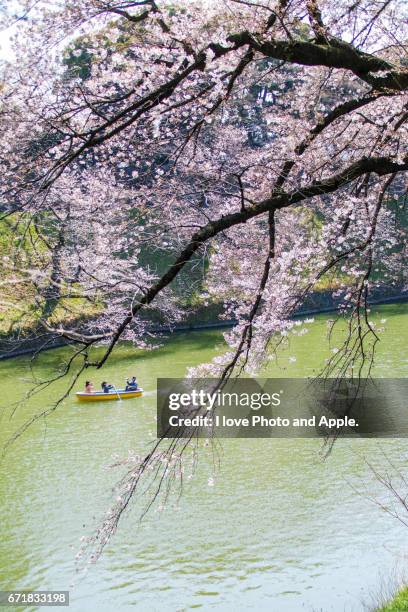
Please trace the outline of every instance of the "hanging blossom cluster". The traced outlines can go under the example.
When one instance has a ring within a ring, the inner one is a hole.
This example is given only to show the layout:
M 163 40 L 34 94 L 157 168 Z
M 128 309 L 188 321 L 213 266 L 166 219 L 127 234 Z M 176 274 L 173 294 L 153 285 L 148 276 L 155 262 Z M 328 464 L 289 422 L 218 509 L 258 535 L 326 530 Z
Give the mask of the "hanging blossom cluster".
M 36 306 L 26 315 L 48 334 L 62 336 L 78 343 L 88 360 L 88 349 L 99 342 L 107 345 L 100 367 L 121 339 L 130 339 L 142 346 L 153 321 L 172 325 L 183 318 L 192 300 L 218 303 L 223 317 L 236 319 L 237 326 L 225 336 L 232 349 L 204 370 L 224 376 L 247 369 L 255 370 L 294 326 L 291 316 L 324 281 L 343 316 L 350 318 L 350 337 L 336 362 L 336 368 L 361 367 L 366 355 L 363 344 L 378 337 L 364 313 L 371 296 L 385 287 L 403 290 L 406 285 L 405 180 L 407 167 L 407 6 L 403 1 L 363 0 L 357 3 L 328 0 L 287 0 L 204 2 L 89 0 L 46 2 L 19 1 L 4 23 L 13 33 L 14 58 L 3 62 L 1 82 L 1 221 L 16 229 L 18 238 L 1 262 L 5 283 L 24 285 Z

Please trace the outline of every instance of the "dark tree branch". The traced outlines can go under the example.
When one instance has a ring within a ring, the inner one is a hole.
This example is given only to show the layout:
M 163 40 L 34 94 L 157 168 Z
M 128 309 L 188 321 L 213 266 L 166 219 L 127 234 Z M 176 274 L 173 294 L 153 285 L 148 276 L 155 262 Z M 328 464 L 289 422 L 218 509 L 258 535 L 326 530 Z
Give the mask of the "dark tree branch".
M 387 158 L 380 157 L 378 158 L 364 158 L 354 163 L 344 170 L 331 177 L 290 193 L 283 193 L 248 206 L 244 210 L 226 215 L 215 221 L 209 222 L 194 234 L 185 248 L 163 276 L 145 294 L 140 301 L 134 304 L 130 313 L 122 322 L 112 336 L 110 343 L 102 359 L 96 364 L 99 369 L 104 364 L 126 328 L 141 309 L 150 304 L 161 291 L 170 284 L 197 250 L 206 242 L 222 232 L 234 226 L 245 222 L 261 214 L 281 209 L 301 202 L 309 198 L 325 194 L 332 193 L 368 172 L 376 173 L 380 176 L 408 170 L 408 157 L 404 163 L 400 164 L 391 161 Z
M 398 70 L 391 64 L 385 60 L 359 50 L 351 44 L 335 39 L 330 39 L 330 45 L 309 41 L 288 41 L 276 40 L 264 41 L 258 40 L 257 36 L 247 31 L 230 35 L 227 39 L 237 47 L 247 45 L 265 56 L 301 65 L 318 66 L 348 70 L 377 89 L 389 89 L 397 91 L 404 91 L 408 86 L 408 70 Z M 369 73 L 387 71 L 385 76 L 374 77 Z

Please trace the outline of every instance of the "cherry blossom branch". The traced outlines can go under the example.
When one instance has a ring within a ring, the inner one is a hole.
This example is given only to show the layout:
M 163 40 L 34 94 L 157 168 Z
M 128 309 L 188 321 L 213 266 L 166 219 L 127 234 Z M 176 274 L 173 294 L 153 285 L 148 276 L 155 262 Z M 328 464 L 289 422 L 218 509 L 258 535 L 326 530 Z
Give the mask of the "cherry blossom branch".
M 369 172 L 375 173 L 381 176 L 402 171 L 408 170 L 408 159 L 402 163 L 393 162 L 386 158 L 363 158 L 336 175 L 288 194 L 283 193 L 246 207 L 244 210 L 226 215 L 215 221 L 209 223 L 196 232 L 178 258 L 156 284 L 151 287 L 139 301 L 134 304 L 130 313 L 122 322 L 113 334 L 109 345 L 102 359 L 96 365 L 99 369 L 104 364 L 126 328 L 141 309 L 150 304 L 161 291 L 170 284 L 201 245 L 218 234 L 236 225 L 244 223 L 253 218 L 266 212 L 278 210 L 301 202 L 306 199 L 325 194 L 331 193 L 348 184 L 357 178 Z M 85 342 L 89 341 L 84 335 L 80 341 Z M 71 332 L 62 332 L 62 335 L 70 336 Z
M 361 51 L 352 45 L 341 40 L 330 38 L 330 44 L 315 41 L 283 40 L 262 40 L 258 34 L 245 31 L 239 33 L 230 35 L 226 38 L 233 46 L 227 47 L 211 42 L 195 55 L 193 63 L 186 59 L 188 65 L 163 84 L 144 96 L 133 102 L 87 133 L 77 134 L 82 142 L 78 147 L 69 148 L 68 152 L 60 157 L 45 175 L 34 179 L 34 183 L 40 182 L 40 190 L 47 190 L 72 162 L 89 149 L 93 149 L 120 133 L 171 96 L 193 73 L 204 70 L 209 63 L 208 50 L 212 51 L 217 59 L 246 46 L 250 49 L 240 62 L 228 86 L 226 99 L 230 93 L 235 80 L 252 61 L 254 50 L 263 56 L 281 60 L 294 64 L 309 66 L 323 66 L 348 70 L 369 84 L 376 90 L 390 94 L 406 90 L 408 86 L 408 70 L 398 70 L 386 60 Z M 381 76 L 373 76 L 377 72 L 387 72 Z M 217 109 L 222 100 L 212 108 Z
M 244 324 L 244 328 L 241 334 L 241 337 L 232 359 L 225 367 L 219 378 L 219 382 L 217 390 L 233 371 L 240 357 L 245 349 L 245 360 L 241 367 L 241 372 L 245 368 L 251 347 L 253 332 L 253 323 L 261 304 L 262 299 L 270 274 L 272 262 L 275 256 L 275 210 L 271 210 L 268 215 L 268 236 L 269 240 L 268 253 L 264 264 L 263 271 L 257 294 L 249 313 L 248 319 Z
M 335 39 L 330 39 L 331 44 L 327 45 L 309 41 L 288 41 L 276 40 L 262 41 L 254 34 L 248 31 L 230 35 L 227 39 L 238 47 L 246 45 L 259 52 L 264 56 L 306 66 L 325 66 L 331 68 L 336 68 L 350 71 L 376 89 L 390 89 L 396 91 L 402 91 L 408 88 L 408 70 L 396 70 L 394 66 L 385 60 L 359 50 L 349 43 Z M 386 76 L 376 77 L 369 73 L 387 71 Z

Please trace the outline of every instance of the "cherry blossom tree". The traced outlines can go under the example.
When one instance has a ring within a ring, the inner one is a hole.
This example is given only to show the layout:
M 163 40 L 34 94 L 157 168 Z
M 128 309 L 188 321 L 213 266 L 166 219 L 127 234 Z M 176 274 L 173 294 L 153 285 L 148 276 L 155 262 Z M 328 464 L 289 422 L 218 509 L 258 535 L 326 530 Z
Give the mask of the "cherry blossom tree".
M 1 133 L 2 215 L 34 243 L 30 256 L 13 254 L 2 262 L 6 277 L 28 283 L 38 302 L 37 322 L 49 335 L 73 341 L 82 369 L 103 366 L 120 340 L 130 339 L 143 346 L 149 313 L 158 311 L 162 320 L 173 323 L 183 317 L 177 281 L 188 295 L 188 283 L 180 281 L 197 261 L 205 261 L 200 289 L 202 300 L 222 303 L 224 315 L 238 323 L 225 337 L 231 350 L 199 371 L 219 375 L 222 380 L 245 369 L 253 372 L 275 351 L 293 326 L 291 316 L 324 277 L 336 278 L 333 288 L 340 315 L 349 322 L 343 347 L 322 367 L 325 374 L 369 373 L 379 332 L 366 314 L 371 293 L 381 286 L 406 286 L 405 258 L 404 181 L 408 169 L 407 132 L 408 107 L 407 4 L 401 0 L 225 0 L 221 2 L 87 0 L 44 2 L 24 0 L 5 25 L 13 23 L 15 59 L 4 63 L 2 80 Z M 102 546 L 114 529 L 147 468 L 159 463 L 175 475 L 181 470 L 181 441 L 172 441 L 163 452 L 160 440 L 150 454 L 128 472 L 118 504 L 99 535 Z M 55 305 L 73 297 L 94 304 L 93 316 L 67 325 L 55 319 Z M 94 361 L 91 347 L 104 343 L 104 356 Z M 146 252 L 165 264 L 162 268 L 146 263 Z

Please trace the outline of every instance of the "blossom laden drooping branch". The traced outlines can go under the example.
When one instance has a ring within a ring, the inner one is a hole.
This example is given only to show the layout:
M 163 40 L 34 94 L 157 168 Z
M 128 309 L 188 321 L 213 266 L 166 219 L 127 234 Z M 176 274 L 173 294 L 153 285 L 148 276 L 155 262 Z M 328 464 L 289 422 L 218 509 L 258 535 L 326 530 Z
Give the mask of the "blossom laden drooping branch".
M 361 0 L 352 4 L 330 0 L 228 0 L 216 2 L 149 0 L 122 3 L 117 0 L 60 0 L 54 3 L 20 0 L 8 24 L 15 23 L 14 59 L 2 63 L 0 122 L 1 220 L 9 248 L 0 255 L 3 278 L 2 311 L 22 294 L 29 305 L 25 311 L 15 309 L 10 327 L 20 341 L 28 329 L 49 339 L 64 338 L 78 346 L 81 368 L 102 367 L 122 339 L 147 348 L 146 336 L 153 337 L 152 320 L 173 327 L 196 304 L 216 303 L 222 316 L 238 323 L 225 337 L 231 349 L 200 371 L 224 377 L 258 369 L 295 328 L 291 317 L 312 291 L 324 283 L 349 327 L 344 343 L 321 368 L 332 375 L 369 373 L 378 336 L 366 312 L 371 297 L 382 289 L 406 289 L 406 179 L 408 167 L 407 132 L 408 119 L 407 4 L 401 0 Z M 158 448 L 130 476 L 107 531 L 115 526 L 147 469 L 160 467 L 162 458 L 178 467 L 184 441 L 162 449 L 166 441 L 159 441 Z M 96 344 L 104 344 L 103 356 L 94 357 Z

